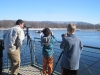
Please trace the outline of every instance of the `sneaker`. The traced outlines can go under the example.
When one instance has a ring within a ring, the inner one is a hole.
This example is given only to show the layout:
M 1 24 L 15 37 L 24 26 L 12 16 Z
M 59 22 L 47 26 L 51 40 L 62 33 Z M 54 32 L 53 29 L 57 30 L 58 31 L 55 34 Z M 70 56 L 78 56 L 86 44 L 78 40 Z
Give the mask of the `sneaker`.
M 11 74 L 11 71 L 9 69 L 8 74 Z
M 18 73 L 18 75 L 23 75 L 19 73 Z

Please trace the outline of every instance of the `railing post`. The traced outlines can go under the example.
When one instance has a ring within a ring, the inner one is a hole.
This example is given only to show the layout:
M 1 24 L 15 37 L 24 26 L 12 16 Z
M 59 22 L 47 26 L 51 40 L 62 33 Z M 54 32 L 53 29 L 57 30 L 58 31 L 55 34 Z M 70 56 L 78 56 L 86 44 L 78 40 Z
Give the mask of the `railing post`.
M 30 39 L 31 44 L 30 42 L 30 48 L 31 60 L 31 66 L 33 64 L 33 60 L 32 55 L 33 55 L 32 44 L 32 39 Z
M 33 57 L 33 61 L 34 59 L 33 65 L 35 65 L 35 48 L 36 50 L 35 46 L 36 48 L 36 43 L 34 39 L 33 50 L 34 54 Z
M 7 57 L 7 69 L 9 69 L 9 61 Z

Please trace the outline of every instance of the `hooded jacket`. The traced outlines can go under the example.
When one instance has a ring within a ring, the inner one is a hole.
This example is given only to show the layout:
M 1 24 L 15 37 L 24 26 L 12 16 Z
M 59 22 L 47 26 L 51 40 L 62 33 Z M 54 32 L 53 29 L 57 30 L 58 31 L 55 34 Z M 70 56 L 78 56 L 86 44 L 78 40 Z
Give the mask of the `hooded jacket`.
M 54 42 L 56 42 L 56 40 L 54 36 L 52 35 L 51 37 L 51 35 L 47 37 L 42 36 L 44 37 L 41 37 L 41 45 L 43 46 L 42 51 L 43 56 L 47 58 L 52 56 L 54 52 L 53 47 Z

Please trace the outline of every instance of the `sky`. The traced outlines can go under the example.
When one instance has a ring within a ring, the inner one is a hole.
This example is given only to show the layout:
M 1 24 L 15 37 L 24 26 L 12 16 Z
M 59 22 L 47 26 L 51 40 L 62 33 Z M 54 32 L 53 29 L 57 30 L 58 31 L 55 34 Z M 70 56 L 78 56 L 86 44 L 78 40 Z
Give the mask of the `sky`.
M 65 21 L 63 22 L 72 21 L 86 22 L 94 24 L 100 23 L 100 0 L 0 0 L 0 20 L 15 20 L 20 19 L 28 21 Z

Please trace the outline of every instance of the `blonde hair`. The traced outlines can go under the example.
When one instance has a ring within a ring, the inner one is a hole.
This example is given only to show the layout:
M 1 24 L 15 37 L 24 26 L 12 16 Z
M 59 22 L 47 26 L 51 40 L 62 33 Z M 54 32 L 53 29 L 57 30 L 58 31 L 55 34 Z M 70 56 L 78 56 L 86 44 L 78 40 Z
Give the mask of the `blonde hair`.
M 70 24 L 68 24 L 67 29 L 67 31 L 72 33 L 76 31 L 76 25 L 72 23 Z

